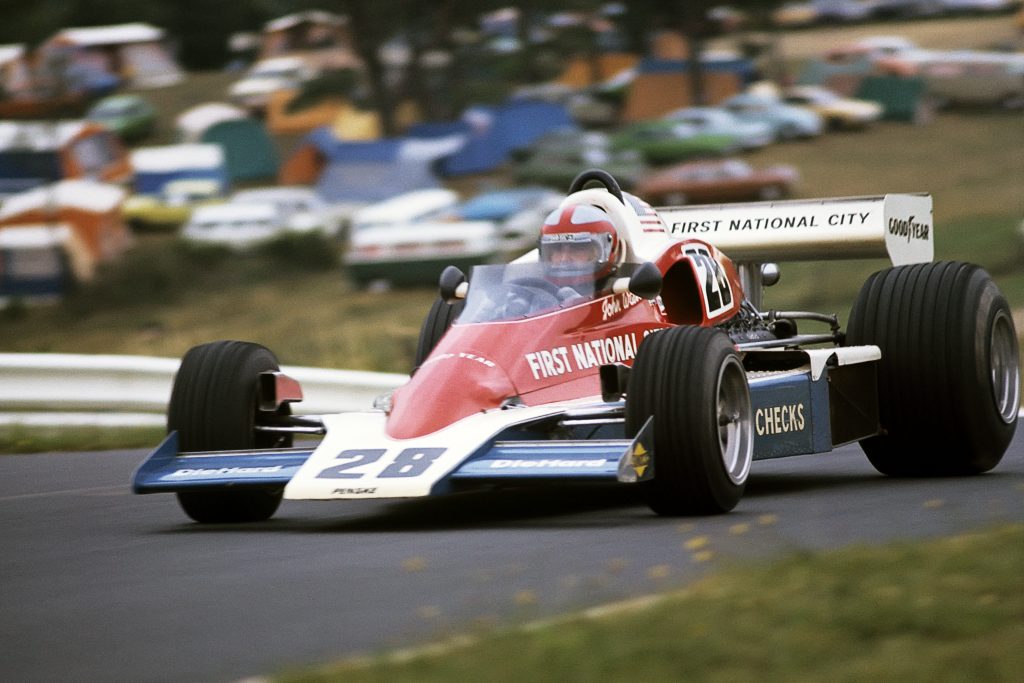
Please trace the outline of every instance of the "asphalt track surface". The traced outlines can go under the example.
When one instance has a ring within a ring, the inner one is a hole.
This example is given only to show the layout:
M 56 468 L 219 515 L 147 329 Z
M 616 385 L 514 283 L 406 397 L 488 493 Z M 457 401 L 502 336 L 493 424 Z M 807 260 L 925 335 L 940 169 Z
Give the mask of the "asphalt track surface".
M 284 503 L 273 521 L 251 526 L 204 527 L 188 522 L 171 495 L 132 496 L 126 484 L 143 451 L 0 456 L 0 681 L 230 681 L 355 654 L 411 645 L 486 626 L 533 619 L 675 587 L 736 561 L 757 561 L 788 552 L 946 535 L 1024 520 L 1024 429 L 1020 431 L 997 469 L 978 478 L 899 480 L 878 476 L 855 445 L 822 455 L 755 463 L 746 498 L 732 514 L 712 518 L 666 519 L 653 516 L 626 487 L 508 491 L 401 502 Z

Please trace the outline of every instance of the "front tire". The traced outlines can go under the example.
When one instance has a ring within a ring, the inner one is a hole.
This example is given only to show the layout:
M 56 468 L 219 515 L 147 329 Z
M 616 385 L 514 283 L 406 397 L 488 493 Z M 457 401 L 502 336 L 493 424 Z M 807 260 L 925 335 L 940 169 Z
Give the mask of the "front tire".
M 990 276 L 978 266 L 957 262 L 939 262 L 896 267 L 874 273 L 862 287 L 851 313 L 846 342 L 851 345 L 874 344 L 883 351 L 878 372 L 879 406 L 882 434 L 860 442 L 873 467 L 885 474 L 899 476 L 931 476 L 977 474 L 996 467 L 1015 432 L 1020 402 L 1020 367 L 1018 343 L 1009 306 Z
M 219 341 L 193 347 L 184 356 L 174 382 L 168 412 L 168 431 L 178 431 L 179 451 L 206 451 L 239 450 L 291 446 L 291 436 L 257 432 L 258 375 L 262 372 L 280 370 L 277 360 L 267 348 L 253 343 L 236 341 Z M 180 506 L 191 519 L 202 523 L 228 523 L 262 521 L 271 517 L 281 502 L 283 489 L 237 488 L 217 490 L 185 491 L 177 493 Z
M 750 470 L 753 448 L 753 424 L 749 389 L 742 362 L 727 335 L 717 329 L 682 326 L 657 332 L 647 337 L 640 346 L 631 372 L 626 403 L 626 429 L 628 434 L 636 435 L 649 418 L 653 416 L 654 478 L 641 484 L 644 497 L 651 508 L 660 515 L 716 514 L 732 510 L 742 497 Z

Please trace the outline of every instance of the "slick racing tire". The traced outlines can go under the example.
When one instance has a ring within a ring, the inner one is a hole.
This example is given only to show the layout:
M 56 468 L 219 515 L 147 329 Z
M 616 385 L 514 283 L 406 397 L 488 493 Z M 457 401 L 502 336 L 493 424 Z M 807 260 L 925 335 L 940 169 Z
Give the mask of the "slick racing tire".
M 179 451 L 242 450 L 291 446 L 291 435 L 257 432 L 258 375 L 262 372 L 280 370 L 275 356 L 263 346 L 241 341 L 218 341 L 193 347 L 185 355 L 175 378 L 168 410 L 168 431 L 178 431 Z M 177 496 L 181 507 L 190 518 L 200 523 L 228 523 L 262 521 L 271 517 L 281 502 L 284 489 L 246 488 L 179 492 Z M 286 403 L 280 410 L 285 414 L 289 409 Z
M 653 415 L 654 478 L 640 484 L 645 500 L 655 512 L 662 515 L 715 514 L 732 510 L 742 497 L 750 470 L 753 448 L 753 424 L 749 389 L 743 365 L 728 336 L 722 331 L 709 328 L 682 326 L 657 332 L 646 337 L 639 347 L 629 379 L 625 410 L 626 432 L 635 436 Z
M 1009 305 L 988 274 L 978 266 L 959 262 L 939 262 L 890 268 L 872 274 L 863 286 L 852 309 L 846 340 L 849 345 L 877 345 L 882 351 L 877 373 L 881 434 L 860 442 L 873 467 L 885 474 L 897 476 L 932 476 L 977 474 L 996 467 L 1014 434 L 1020 403 L 1020 367 L 1018 342 Z
M 449 304 L 439 297 L 434 302 L 428 312 L 421 328 L 416 348 L 412 372 L 414 373 L 429 355 L 463 309 L 465 304 L 464 299 Z

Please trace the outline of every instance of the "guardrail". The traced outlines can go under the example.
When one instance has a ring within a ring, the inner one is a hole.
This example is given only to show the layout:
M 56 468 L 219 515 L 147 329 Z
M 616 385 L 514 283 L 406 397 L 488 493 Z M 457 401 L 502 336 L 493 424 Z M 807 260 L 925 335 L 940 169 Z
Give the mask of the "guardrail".
M 178 359 L 135 356 L 66 354 L 0 354 L 0 418 L 0 422 L 60 424 L 162 424 L 170 396 L 174 376 L 180 363 Z M 375 397 L 399 386 L 408 379 L 401 374 L 285 366 L 281 370 L 301 383 L 305 399 L 295 407 L 297 413 L 318 414 L 370 408 Z

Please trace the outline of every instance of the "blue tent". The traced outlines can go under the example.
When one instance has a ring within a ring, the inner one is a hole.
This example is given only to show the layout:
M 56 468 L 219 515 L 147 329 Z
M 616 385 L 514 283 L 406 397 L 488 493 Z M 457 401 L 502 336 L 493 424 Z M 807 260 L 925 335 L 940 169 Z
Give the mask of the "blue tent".
M 439 187 L 438 179 L 431 170 L 431 163 L 426 160 L 396 160 L 379 161 L 330 161 L 322 172 L 316 185 L 316 192 L 327 201 L 333 203 L 356 202 L 377 202 L 414 189 Z
M 506 161 L 514 150 L 527 147 L 544 134 L 558 128 L 575 128 L 575 123 L 564 106 L 540 101 L 511 101 L 498 107 L 486 108 L 480 107 L 469 114 L 481 123 L 474 128 L 465 145 L 457 152 L 441 160 L 438 171 L 443 175 L 453 176 L 492 171 Z

